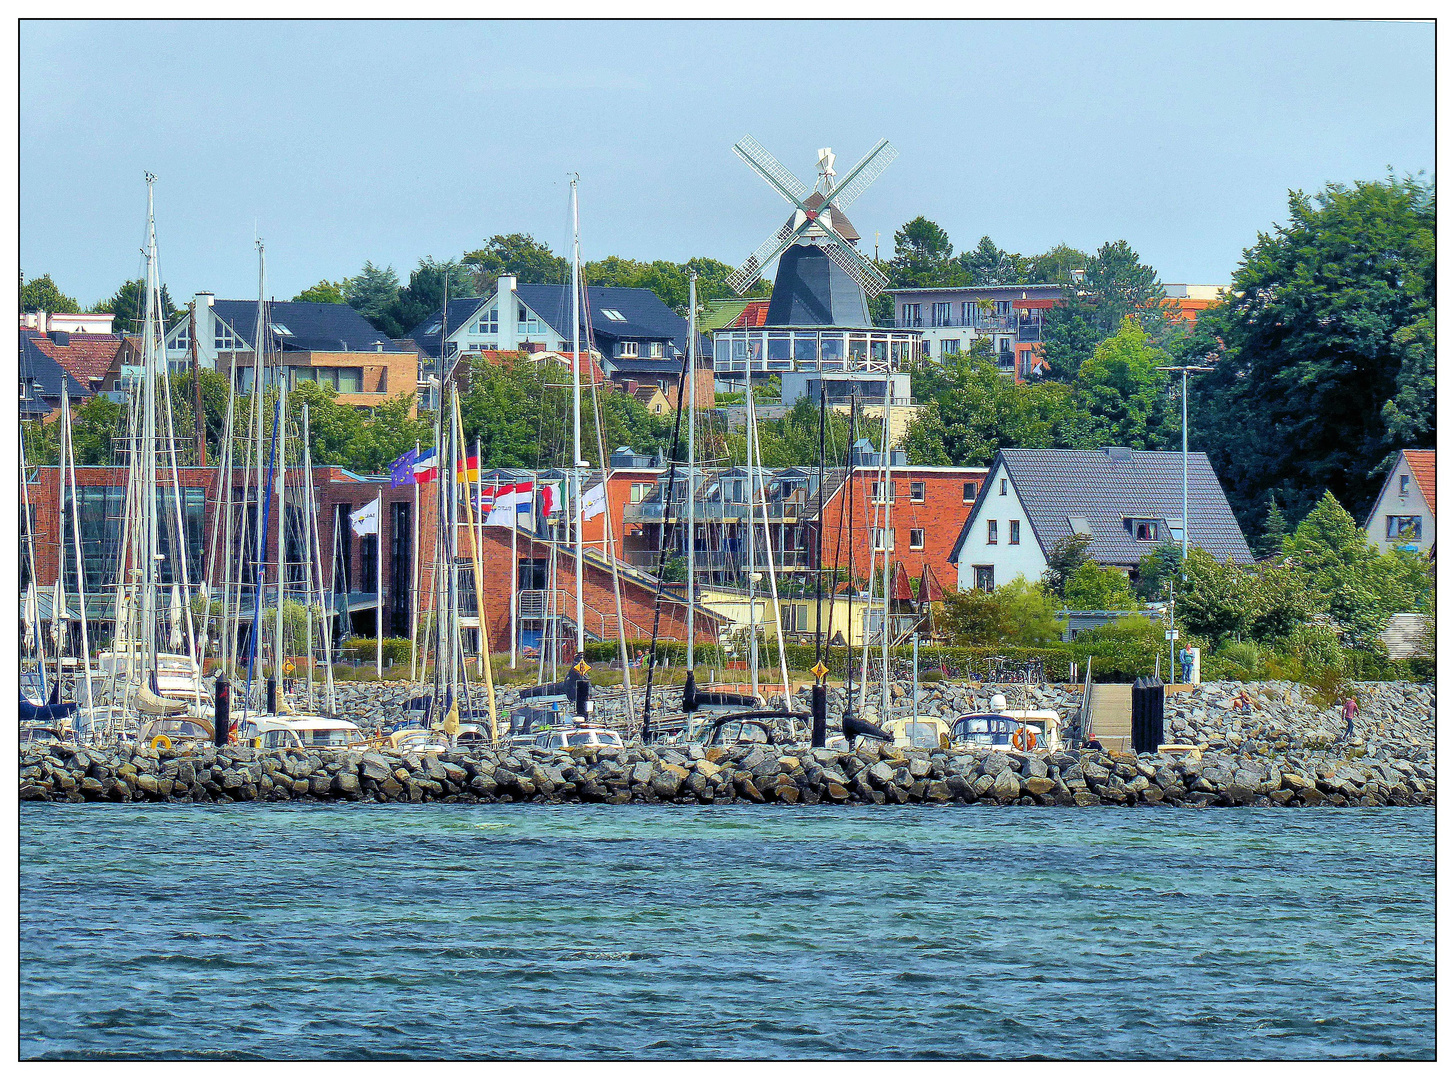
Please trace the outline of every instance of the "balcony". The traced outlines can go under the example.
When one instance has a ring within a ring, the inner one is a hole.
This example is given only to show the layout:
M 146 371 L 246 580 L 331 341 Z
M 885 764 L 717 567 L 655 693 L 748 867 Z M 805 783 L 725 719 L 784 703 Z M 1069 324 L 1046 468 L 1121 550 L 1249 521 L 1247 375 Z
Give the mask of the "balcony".
M 1018 330 L 1018 341 L 1022 343 L 1036 343 L 1041 341 L 1043 324 L 1041 320 L 1022 319 L 1019 323 Z

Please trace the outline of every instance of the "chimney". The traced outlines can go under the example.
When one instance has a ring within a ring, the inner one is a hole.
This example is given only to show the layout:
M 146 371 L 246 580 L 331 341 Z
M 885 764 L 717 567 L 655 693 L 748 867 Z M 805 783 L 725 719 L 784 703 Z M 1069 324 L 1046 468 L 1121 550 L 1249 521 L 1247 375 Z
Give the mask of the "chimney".
M 69 332 L 60 330 L 50 330 L 47 335 L 57 346 L 69 346 Z
M 519 348 L 517 300 L 515 294 L 518 279 L 513 275 L 503 275 L 498 278 L 496 299 L 498 319 L 499 349 L 503 351 L 514 351 Z
M 194 299 L 199 306 L 213 307 L 214 294 L 207 291 L 203 291 L 195 294 Z

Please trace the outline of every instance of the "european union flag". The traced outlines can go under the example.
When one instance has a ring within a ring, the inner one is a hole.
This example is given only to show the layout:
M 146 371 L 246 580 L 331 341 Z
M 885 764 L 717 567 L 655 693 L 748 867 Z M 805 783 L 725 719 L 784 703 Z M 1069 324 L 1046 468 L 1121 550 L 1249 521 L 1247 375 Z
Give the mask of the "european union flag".
M 413 467 L 419 455 L 417 450 L 409 450 L 391 463 L 390 470 L 391 489 L 415 483 Z

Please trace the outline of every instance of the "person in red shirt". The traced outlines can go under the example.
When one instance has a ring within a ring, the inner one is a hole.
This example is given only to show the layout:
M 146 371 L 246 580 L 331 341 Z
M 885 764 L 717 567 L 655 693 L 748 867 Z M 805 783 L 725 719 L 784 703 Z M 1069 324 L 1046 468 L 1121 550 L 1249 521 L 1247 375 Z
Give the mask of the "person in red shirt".
M 1354 718 L 1359 715 L 1359 708 L 1355 699 L 1351 696 L 1347 698 L 1343 706 L 1343 717 L 1346 723 L 1346 730 L 1343 737 L 1348 740 L 1355 736 L 1354 724 Z

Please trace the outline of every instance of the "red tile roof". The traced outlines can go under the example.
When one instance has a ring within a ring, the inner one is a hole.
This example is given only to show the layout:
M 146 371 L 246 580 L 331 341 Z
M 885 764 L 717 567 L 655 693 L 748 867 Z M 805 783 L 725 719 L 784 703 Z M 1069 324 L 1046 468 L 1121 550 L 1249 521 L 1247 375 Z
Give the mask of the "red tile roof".
M 743 311 L 731 326 L 737 328 L 757 328 L 765 325 L 770 300 L 762 299 L 749 301 Z
M 1415 480 L 1432 514 L 1436 514 L 1436 452 L 1432 450 L 1405 450 L 1405 456 L 1408 461 Z
M 70 334 L 68 345 L 59 345 L 47 335 L 31 333 L 35 345 L 87 388 L 93 391 L 110 370 L 123 341 L 119 335 L 79 333 Z

